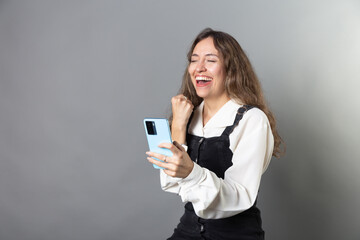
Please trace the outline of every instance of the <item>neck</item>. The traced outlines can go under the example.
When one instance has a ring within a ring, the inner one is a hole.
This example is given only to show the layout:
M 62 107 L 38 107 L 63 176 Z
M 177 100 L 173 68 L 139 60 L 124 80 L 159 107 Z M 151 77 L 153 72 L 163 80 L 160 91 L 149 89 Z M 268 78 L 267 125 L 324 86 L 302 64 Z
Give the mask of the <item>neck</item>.
M 205 125 L 210 118 L 214 115 L 215 115 L 218 110 L 231 99 L 226 95 L 223 96 L 215 99 L 204 99 L 203 119 L 203 124 Z

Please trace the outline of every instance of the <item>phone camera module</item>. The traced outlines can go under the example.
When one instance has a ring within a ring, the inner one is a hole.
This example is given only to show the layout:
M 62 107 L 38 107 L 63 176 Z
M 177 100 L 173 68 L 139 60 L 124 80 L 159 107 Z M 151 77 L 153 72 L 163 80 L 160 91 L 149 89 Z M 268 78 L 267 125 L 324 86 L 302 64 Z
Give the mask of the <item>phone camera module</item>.
M 146 125 L 147 131 L 149 135 L 156 135 L 156 131 L 155 122 L 153 121 L 146 121 Z

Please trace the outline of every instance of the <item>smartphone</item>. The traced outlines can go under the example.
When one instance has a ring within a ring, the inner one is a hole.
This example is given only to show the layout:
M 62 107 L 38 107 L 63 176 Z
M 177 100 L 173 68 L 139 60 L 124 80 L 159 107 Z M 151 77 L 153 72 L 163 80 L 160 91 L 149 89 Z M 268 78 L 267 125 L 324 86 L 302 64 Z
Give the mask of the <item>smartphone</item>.
M 146 132 L 147 140 L 150 151 L 168 156 L 173 156 L 172 152 L 168 149 L 163 148 L 159 148 L 158 145 L 161 143 L 172 143 L 171 134 L 169 126 L 168 120 L 164 118 L 145 118 L 143 122 L 144 122 L 145 132 Z M 164 169 L 154 164 L 153 163 L 153 167 L 157 169 Z M 163 160 L 152 157 L 156 160 L 164 162 L 163 161 Z

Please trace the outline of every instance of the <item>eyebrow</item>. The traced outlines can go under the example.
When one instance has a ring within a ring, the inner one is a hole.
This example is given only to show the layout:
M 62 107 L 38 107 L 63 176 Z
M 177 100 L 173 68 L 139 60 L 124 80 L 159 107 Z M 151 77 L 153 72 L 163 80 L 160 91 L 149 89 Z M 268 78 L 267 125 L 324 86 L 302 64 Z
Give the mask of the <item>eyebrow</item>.
M 219 56 L 215 54 L 211 53 L 204 55 L 207 56 L 214 56 L 219 58 Z M 197 57 L 200 55 L 196 54 L 192 54 L 191 56 L 197 56 Z

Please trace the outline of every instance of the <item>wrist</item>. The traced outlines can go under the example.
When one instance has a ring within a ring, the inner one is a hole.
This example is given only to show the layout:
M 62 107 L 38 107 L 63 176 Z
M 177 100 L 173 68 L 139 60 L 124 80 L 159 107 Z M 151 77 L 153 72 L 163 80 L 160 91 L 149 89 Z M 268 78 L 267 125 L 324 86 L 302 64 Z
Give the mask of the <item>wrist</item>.
M 172 123 L 172 130 L 178 131 L 182 131 L 186 130 L 186 128 L 187 124 L 185 123 L 181 123 L 174 121 Z
M 179 180 L 179 184 L 183 187 L 190 188 L 198 184 L 198 182 L 200 182 L 202 175 L 202 168 L 197 164 L 193 163 L 192 166 L 190 173 L 180 181 Z
M 172 136 L 172 140 L 178 142 L 180 144 L 185 144 L 186 138 L 186 130 L 184 130 L 172 129 L 171 134 Z

